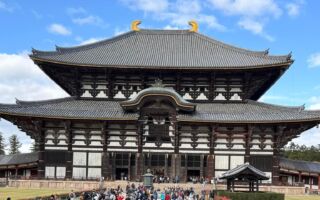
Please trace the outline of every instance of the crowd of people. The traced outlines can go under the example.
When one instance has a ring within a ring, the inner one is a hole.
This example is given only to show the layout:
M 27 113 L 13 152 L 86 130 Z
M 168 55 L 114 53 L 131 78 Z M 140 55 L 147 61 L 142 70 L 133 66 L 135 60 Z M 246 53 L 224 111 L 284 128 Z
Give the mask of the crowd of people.
M 101 191 L 95 190 L 81 193 L 78 197 L 74 192 L 70 192 L 68 199 L 73 200 L 79 199 L 82 200 L 205 200 L 207 195 L 204 190 L 197 194 L 192 188 L 185 189 L 180 187 L 168 187 L 163 190 L 152 188 L 148 188 L 142 185 L 136 186 L 133 184 L 128 184 L 125 189 L 124 189 L 119 186 L 116 188 L 110 188 L 99 190 Z M 214 193 L 210 191 L 209 199 L 214 199 Z M 58 200 L 53 195 L 51 200 Z

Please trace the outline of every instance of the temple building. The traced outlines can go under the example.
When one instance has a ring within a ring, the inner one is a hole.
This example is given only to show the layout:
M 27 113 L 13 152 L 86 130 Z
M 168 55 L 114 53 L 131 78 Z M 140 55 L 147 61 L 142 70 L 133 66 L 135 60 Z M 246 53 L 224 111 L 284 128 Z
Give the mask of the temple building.
M 247 162 L 267 174 L 274 185 L 280 184 L 279 150 L 286 144 L 301 133 L 319 124 L 320 120 L 320 111 L 306 111 L 303 106 L 293 107 L 278 106 L 257 101 L 284 73 L 293 62 L 291 54 L 278 56 L 270 55 L 268 51 L 253 51 L 232 46 L 198 33 L 196 22 L 190 22 L 191 30 L 158 30 L 142 29 L 138 27 L 139 21 L 134 21 L 131 31 L 115 37 L 90 44 L 73 47 L 56 47 L 56 51 L 41 51 L 33 49 L 30 57 L 39 68 L 71 96 L 66 98 L 38 101 L 25 101 L 17 100 L 16 104 L 0 104 L 0 117 L 13 123 L 37 142 L 38 147 L 37 178 L 94 179 L 103 176 L 107 181 L 126 177 L 130 180 L 139 180 L 149 167 L 155 175 L 179 177 L 180 181 L 184 181 L 193 176 L 212 178 Z

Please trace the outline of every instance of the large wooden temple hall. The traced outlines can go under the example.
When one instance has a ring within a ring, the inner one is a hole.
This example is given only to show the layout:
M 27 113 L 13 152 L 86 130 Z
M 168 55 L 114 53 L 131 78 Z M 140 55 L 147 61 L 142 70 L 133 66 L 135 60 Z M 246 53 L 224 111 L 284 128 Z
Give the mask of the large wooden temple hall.
M 139 29 L 139 21 L 133 21 L 131 31 L 115 37 L 90 44 L 73 47 L 56 47 L 56 51 L 45 51 L 33 50 L 30 57 L 37 66 L 70 95 L 70 97 L 40 101 L 18 101 L 14 105 L 0 104 L 0 117 L 11 122 L 35 140 L 38 148 L 38 161 L 36 173 L 39 178 L 90 179 L 101 177 L 110 180 L 119 179 L 124 175 L 130 180 L 139 180 L 149 167 L 154 174 L 178 178 L 182 181 L 191 176 L 213 178 L 241 164 L 248 162 L 268 175 L 273 184 L 279 184 L 279 151 L 286 144 L 301 133 L 319 124 L 320 120 L 320 111 L 306 111 L 303 106 L 288 107 L 264 103 L 257 101 L 285 72 L 293 62 L 291 54 L 278 56 L 270 55 L 268 51 L 253 51 L 232 46 L 198 33 L 198 24 L 192 20 L 190 30 L 161 30 Z

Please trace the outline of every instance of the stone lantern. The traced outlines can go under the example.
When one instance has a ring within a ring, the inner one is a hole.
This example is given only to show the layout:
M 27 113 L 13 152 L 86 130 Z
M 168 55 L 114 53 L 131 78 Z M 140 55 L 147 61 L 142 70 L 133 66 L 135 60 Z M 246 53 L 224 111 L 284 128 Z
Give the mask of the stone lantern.
M 143 183 L 145 187 L 149 188 L 153 187 L 153 175 L 150 170 L 151 169 L 147 169 L 147 173 L 143 175 Z

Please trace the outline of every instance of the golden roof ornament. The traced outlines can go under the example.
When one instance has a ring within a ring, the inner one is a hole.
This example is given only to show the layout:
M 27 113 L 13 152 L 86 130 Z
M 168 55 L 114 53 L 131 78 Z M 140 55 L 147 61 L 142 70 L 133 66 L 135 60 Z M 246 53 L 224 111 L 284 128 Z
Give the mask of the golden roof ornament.
M 191 32 L 198 32 L 198 24 L 195 20 L 191 20 L 190 22 L 189 20 L 189 25 L 192 27 L 188 30 Z
M 134 20 L 131 24 L 131 30 L 134 31 L 140 31 L 140 28 L 137 26 L 141 24 L 141 21 L 139 20 Z
M 155 78 L 155 83 L 151 85 L 153 86 L 151 87 L 161 87 L 161 88 L 165 87 L 165 86 L 162 81 L 161 79 L 157 78 L 156 80 Z

